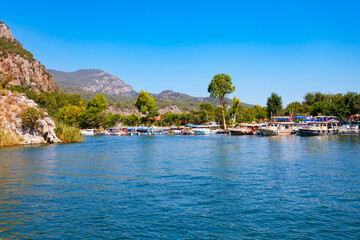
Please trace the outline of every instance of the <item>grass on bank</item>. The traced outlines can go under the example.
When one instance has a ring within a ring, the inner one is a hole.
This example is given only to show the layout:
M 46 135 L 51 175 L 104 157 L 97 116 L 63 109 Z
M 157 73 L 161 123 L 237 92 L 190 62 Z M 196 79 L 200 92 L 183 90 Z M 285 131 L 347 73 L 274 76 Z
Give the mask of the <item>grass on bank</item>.
M 55 132 L 57 137 L 61 140 L 62 143 L 72 143 L 81 142 L 83 141 L 83 137 L 79 129 L 75 127 L 70 126 L 62 122 L 57 121 L 56 124 Z
M 7 146 L 17 145 L 21 142 L 20 141 L 19 137 L 11 132 L 5 130 L 0 127 L 0 147 Z

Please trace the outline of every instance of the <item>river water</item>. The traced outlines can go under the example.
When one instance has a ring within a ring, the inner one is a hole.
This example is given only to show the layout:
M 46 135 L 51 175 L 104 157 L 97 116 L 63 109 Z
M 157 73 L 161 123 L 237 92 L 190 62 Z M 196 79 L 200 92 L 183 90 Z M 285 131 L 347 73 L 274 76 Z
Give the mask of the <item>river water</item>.
M 86 137 L 84 143 L 9 147 L 0 149 L 0 239 L 150 239 L 341 239 L 360 239 L 360 136 L 341 136 L 303 137 L 293 136 L 281 137 L 233 136 L 218 135 L 213 136 L 144 136 L 122 137 Z

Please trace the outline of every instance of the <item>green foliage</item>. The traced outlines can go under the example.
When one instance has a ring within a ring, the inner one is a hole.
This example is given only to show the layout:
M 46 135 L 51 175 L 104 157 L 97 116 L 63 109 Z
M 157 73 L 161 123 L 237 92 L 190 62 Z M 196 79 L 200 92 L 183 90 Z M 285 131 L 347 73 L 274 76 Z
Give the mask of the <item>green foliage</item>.
M 150 125 L 150 118 L 155 116 L 157 114 L 156 109 L 155 99 L 150 96 L 149 93 L 148 93 L 144 91 L 140 91 L 136 100 L 134 103 L 134 104 L 137 108 L 142 114 L 146 114 Z
M 345 94 L 323 94 L 319 92 L 314 93 L 307 93 L 304 98 L 303 104 L 303 108 L 313 116 L 322 115 L 326 115 L 337 116 L 341 119 L 345 120 L 351 116 L 360 113 L 360 94 L 353 92 L 349 92 Z
M 36 127 L 37 121 L 38 120 L 41 118 L 41 115 L 39 111 L 35 108 L 28 108 L 24 110 L 23 110 L 21 114 L 22 124 L 25 128 L 33 129 Z
M 230 113 L 233 119 L 233 122 L 236 122 L 236 115 L 239 110 L 240 106 L 240 100 L 238 99 L 234 96 L 233 100 L 232 101 L 232 105 L 230 111 Z
M 0 127 L 0 147 L 5 146 L 9 146 L 16 145 L 20 143 L 20 140 L 18 136 L 9 131 L 7 131 L 1 128 L 1 125 Z
M 235 89 L 235 88 L 236 87 L 232 86 L 232 82 L 231 77 L 225 74 L 218 74 L 214 76 L 211 82 L 208 87 L 208 93 L 209 91 L 211 97 L 215 98 L 219 98 L 220 102 L 221 105 L 223 101 L 224 101 L 224 99 L 227 94 L 231 94 Z
M 214 76 L 211 82 L 208 87 L 208 92 L 210 93 L 210 97 L 217 98 L 219 99 L 221 108 L 222 118 L 224 129 L 226 129 L 225 116 L 223 105 L 224 101 L 226 95 L 232 93 L 235 89 L 234 85 L 233 87 L 232 85 L 231 77 L 227 75 L 222 73 L 223 74 L 218 74 Z
M 139 116 L 132 114 L 133 115 L 123 116 L 122 119 L 122 123 L 126 126 L 134 126 L 138 125 L 139 121 Z
M 103 127 L 113 127 L 117 124 L 116 123 L 120 122 L 122 118 L 120 114 L 114 114 L 111 112 L 109 112 L 105 117 L 105 118 L 102 124 Z
M 81 108 L 75 105 L 70 105 L 69 103 L 69 105 L 59 109 L 58 113 L 57 114 L 57 119 L 64 121 L 64 123 L 68 124 L 72 126 L 77 126 L 77 121 L 78 123 L 79 116 L 82 110 Z
M 267 114 L 267 109 L 266 107 L 262 107 L 258 105 L 255 105 L 251 108 L 248 109 L 252 109 L 254 113 L 255 121 L 256 119 L 259 120 L 264 120 L 266 118 Z
M 282 98 L 277 94 L 273 92 L 269 98 L 267 100 L 267 109 L 268 117 L 270 118 L 277 115 L 281 112 L 282 108 Z
M 77 118 L 78 120 L 78 125 L 83 128 L 90 128 L 99 127 L 100 125 L 103 121 L 105 117 L 105 112 L 107 104 L 106 100 L 102 94 L 100 94 L 95 96 L 93 100 L 88 101 L 86 105 L 86 109 L 80 113 L 79 114 Z
M 292 114 L 294 116 L 301 115 L 305 113 L 306 112 L 306 108 L 299 102 L 295 101 L 295 102 L 290 103 L 286 106 L 285 111 L 285 115 L 289 115 Z
M 105 98 L 102 94 L 99 94 L 95 96 L 93 100 L 88 101 L 87 106 L 87 108 L 95 108 L 99 110 L 100 112 L 106 110 L 107 104 L 107 102 Z
M 147 114 L 148 112 L 155 111 L 156 109 L 155 99 L 151 97 L 150 97 L 149 93 L 148 93 L 144 91 L 140 91 L 136 100 L 134 103 L 134 104 L 137 108 L 142 114 Z
M 60 121 L 57 121 L 56 124 L 55 132 L 57 136 L 61 141 L 63 143 L 67 143 L 82 142 L 83 140 L 82 134 L 78 128 L 71 126 L 68 125 Z
M 19 86 L 11 86 L 7 88 L 13 92 L 25 93 L 27 97 L 33 100 L 42 108 L 46 109 L 49 115 L 53 117 L 57 118 L 57 116 L 59 109 L 69 105 L 72 105 L 77 106 L 81 108 L 82 107 L 84 102 L 82 98 L 78 95 L 67 94 L 56 92 L 43 92 L 39 95 L 25 87 Z
M 36 60 L 33 57 L 32 53 L 31 53 L 23 48 L 20 43 L 19 44 L 16 40 L 12 41 L 4 37 L 1 37 L 0 40 L 0 50 L 1 54 L 0 57 L 7 57 L 8 54 L 15 54 L 19 55 L 24 58 L 31 62 Z

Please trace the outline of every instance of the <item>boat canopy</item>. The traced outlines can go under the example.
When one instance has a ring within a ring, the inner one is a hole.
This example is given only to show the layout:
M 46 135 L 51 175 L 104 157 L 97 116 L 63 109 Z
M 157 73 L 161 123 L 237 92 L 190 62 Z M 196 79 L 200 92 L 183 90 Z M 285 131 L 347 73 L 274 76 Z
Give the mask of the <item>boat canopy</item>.
M 290 118 L 288 117 L 276 117 L 273 119 L 278 120 L 286 120 Z
M 293 119 L 306 119 L 306 117 L 304 116 L 295 116 L 297 117 L 293 117 Z

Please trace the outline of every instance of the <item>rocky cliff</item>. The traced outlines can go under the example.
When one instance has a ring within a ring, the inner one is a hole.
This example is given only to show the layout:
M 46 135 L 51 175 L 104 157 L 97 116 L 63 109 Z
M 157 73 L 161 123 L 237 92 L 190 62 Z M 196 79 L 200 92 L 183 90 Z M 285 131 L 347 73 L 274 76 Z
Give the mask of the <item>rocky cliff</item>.
M 0 81 L 1 85 L 13 85 L 24 86 L 38 93 L 42 91 L 55 91 L 57 88 L 52 76 L 46 72 L 45 67 L 40 62 L 36 61 L 31 53 L 23 48 L 22 44 L 13 38 L 12 34 L 7 25 L 0 22 Z
M 176 114 L 180 114 L 182 113 L 180 109 L 175 105 L 170 105 L 172 106 L 167 106 L 163 108 L 158 109 L 158 112 L 161 114 L 165 114 L 163 113 L 170 112 Z
M 133 96 L 138 95 L 131 86 L 127 84 L 118 77 L 110 74 L 104 71 L 95 69 L 85 69 L 79 70 L 72 72 L 65 72 L 49 69 L 47 70 L 53 75 L 56 82 L 65 85 L 75 86 L 87 91 L 103 93 L 108 94 L 115 96 Z
M 25 94 L 13 93 L 7 90 L 0 90 L 0 129 L 8 134 L 13 135 L 17 140 L 17 144 L 27 144 L 50 143 L 57 143 L 62 142 L 57 137 L 54 130 L 55 128 L 55 124 L 53 120 L 49 118 L 47 112 L 39 108 L 37 104 L 34 101 L 27 98 Z M 30 109 L 34 110 L 35 114 L 28 115 L 24 118 L 24 113 Z M 24 119 L 33 121 L 33 124 L 29 125 L 24 123 Z

